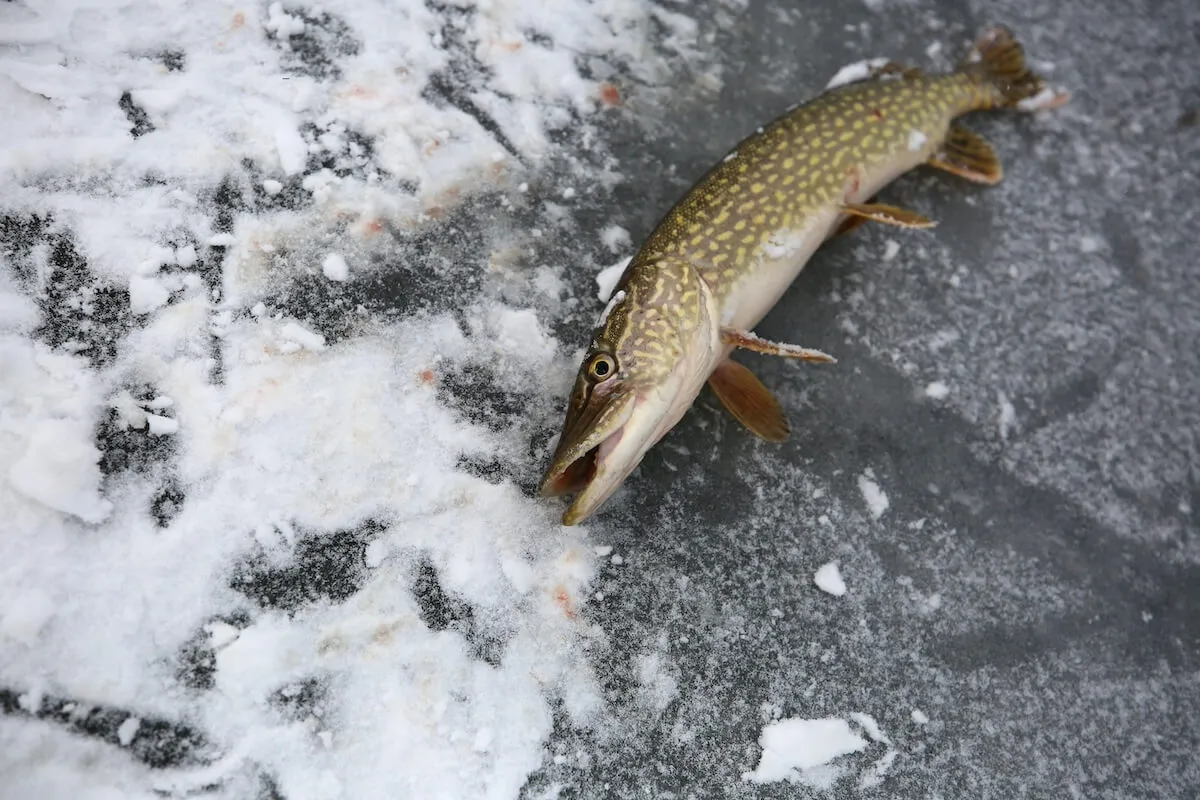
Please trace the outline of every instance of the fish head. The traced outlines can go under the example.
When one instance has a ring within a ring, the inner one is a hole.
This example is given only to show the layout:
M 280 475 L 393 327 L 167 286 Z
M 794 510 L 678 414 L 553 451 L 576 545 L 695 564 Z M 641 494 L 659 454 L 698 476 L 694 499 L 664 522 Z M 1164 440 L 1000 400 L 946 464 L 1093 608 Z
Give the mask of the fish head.
M 638 299 L 651 293 L 634 283 L 614 296 L 603 316 L 574 381 L 557 447 L 543 478 L 540 492 L 546 496 L 576 494 L 563 517 L 564 525 L 574 525 L 589 516 L 608 499 L 642 460 L 648 450 L 675 425 L 691 405 L 715 363 L 713 356 L 720 334 L 714 339 L 705 291 L 677 292 L 674 301 L 641 304 Z

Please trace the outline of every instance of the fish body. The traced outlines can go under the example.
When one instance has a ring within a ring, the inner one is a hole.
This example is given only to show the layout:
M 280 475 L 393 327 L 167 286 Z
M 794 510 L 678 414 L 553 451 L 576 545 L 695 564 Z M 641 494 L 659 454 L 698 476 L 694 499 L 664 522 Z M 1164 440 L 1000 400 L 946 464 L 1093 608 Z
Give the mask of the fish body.
M 956 72 L 934 76 L 893 64 L 876 64 L 866 79 L 834 87 L 758 129 L 704 175 L 661 220 L 628 264 L 597 326 L 571 394 L 562 435 L 541 487 L 544 495 L 578 493 L 562 520 L 571 525 L 592 514 L 683 415 L 707 382 L 730 411 L 754 433 L 772 442 L 787 438 L 788 427 L 776 398 L 743 366 L 728 356 L 737 348 L 816 362 L 834 360 L 814 350 L 764 341 L 751 334 L 825 240 L 866 220 L 909 227 L 931 227 L 933 223 L 918 214 L 868 201 L 903 173 L 927 164 L 984 184 L 1001 180 L 1000 166 L 987 143 L 954 122 L 966 112 L 1002 107 L 1050 107 L 1063 102 L 1026 69 L 1020 47 L 1005 28 L 994 28 L 981 37 Z

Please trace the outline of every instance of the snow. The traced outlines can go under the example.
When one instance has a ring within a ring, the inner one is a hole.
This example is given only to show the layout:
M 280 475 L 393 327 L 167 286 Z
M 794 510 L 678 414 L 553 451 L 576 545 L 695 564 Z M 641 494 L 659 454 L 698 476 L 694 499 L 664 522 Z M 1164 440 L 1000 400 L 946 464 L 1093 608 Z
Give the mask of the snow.
M 631 246 L 631 238 L 629 232 L 624 228 L 618 225 L 610 225 L 601 231 L 601 241 L 608 250 L 614 254 Z
M 813 578 L 814 582 L 822 591 L 835 596 L 843 596 L 848 589 L 840 573 L 839 565 L 835 562 L 829 562 L 817 569 Z
M 864 80 L 870 77 L 874 71 L 889 63 L 890 59 L 882 57 L 876 57 L 852 63 L 842 67 L 830 80 L 825 87 L 828 90 L 852 83 Z
M 334 281 L 343 282 L 347 280 L 349 276 L 349 267 L 344 257 L 336 253 L 331 253 L 324 258 L 322 262 L 322 272 L 327 279 Z
M 885 248 L 881 258 L 885 261 L 890 261 L 894 259 L 899 252 L 901 247 L 900 243 L 896 240 L 892 239 L 888 239 L 885 244 Z
M 566 300 L 535 308 L 495 287 L 444 306 L 383 314 L 346 300 L 341 282 L 374 269 L 459 289 L 453 278 L 487 271 L 467 252 L 428 268 L 393 236 L 460 212 L 473 194 L 536 185 L 564 153 L 556 141 L 565 121 L 604 160 L 595 132 L 600 86 L 578 54 L 622 65 L 640 85 L 662 84 L 677 57 L 708 71 L 691 18 L 631 0 L 565 0 L 547 17 L 541 4 L 334 0 L 316 6 L 126 0 L 108 5 L 49 0 L 35 4 L 0 3 L 0 138 L 6 219 L 51 219 L 51 228 L 30 253 L 0 256 L 0 679 L 32 714 L 45 696 L 73 698 L 121 712 L 101 739 L 66 732 L 59 723 L 10 715 L 0 719 L 5 790 L 23 797 L 255 796 L 265 791 L 289 798 L 518 797 L 559 721 L 583 729 L 595 722 L 604 702 L 585 649 L 603 634 L 582 619 L 598 561 L 585 527 L 564 530 L 555 504 L 526 496 L 511 476 L 492 482 L 463 469 L 459 459 L 524 460 L 529 443 L 449 404 L 442 389 L 474 364 L 541 413 L 550 405 L 550 385 L 569 370 L 550 331 Z M 153 719 L 191 729 L 212 746 L 213 761 L 152 771 L 137 755 Z M 443 592 L 471 611 L 476 641 L 457 625 L 432 628 L 412 576 L 430 570 Z M 663 650 L 638 665 L 647 708 L 662 709 L 680 683 Z M 338 548 L 346 596 L 328 590 L 310 559 L 313 543 Z M 434 91 L 435 78 L 465 81 L 475 111 L 465 110 Z M 307 685 L 322 699 L 295 720 L 279 709 L 279 697 L 304 698 Z M 51 234 L 71 246 L 69 281 L 53 276 Z M 588 187 L 596 177 L 579 165 L 554 185 Z M 199 647 L 210 687 L 183 678 Z M 614 252 L 629 245 L 628 234 L 613 226 L 602 239 Z M 301 297 L 318 263 L 321 299 Z
M 880 519 L 888 509 L 890 504 L 887 496 L 875 480 L 872 473 L 868 471 L 857 478 L 858 487 L 871 515 L 875 519 Z
M 925 396 L 935 400 L 942 400 L 949 396 L 950 390 L 948 385 L 941 381 L 935 381 L 930 383 L 925 387 L 924 392 Z
M 603 302 L 609 300 L 621 276 L 632 258 L 627 258 L 601 270 L 595 278 L 598 287 L 597 298 Z
M 919 152 L 927 141 L 928 136 L 919 130 L 914 129 L 910 131 L 907 144 L 909 150 L 913 152 Z
M 853 732 L 845 720 L 836 718 L 807 719 L 789 718 L 765 726 L 758 741 L 763 750 L 756 770 L 742 775 L 745 780 L 756 783 L 765 783 L 783 780 L 801 780 L 804 772 L 826 764 L 839 757 L 861 751 L 867 747 L 867 741 Z
M 924 712 L 919 709 L 913 709 L 910 716 L 913 722 L 918 725 L 926 725 L 929 721 L 929 717 Z

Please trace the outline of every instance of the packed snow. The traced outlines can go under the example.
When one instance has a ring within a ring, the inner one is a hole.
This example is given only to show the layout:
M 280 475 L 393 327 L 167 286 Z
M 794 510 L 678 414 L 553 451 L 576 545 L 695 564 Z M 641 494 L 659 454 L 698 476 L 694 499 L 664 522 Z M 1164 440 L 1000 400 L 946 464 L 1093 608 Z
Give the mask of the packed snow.
M 842 596 L 847 592 L 847 587 L 841 574 L 837 562 L 829 562 L 817 569 L 813 578 L 815 585 L 824 592 L 836 596 Z
M 875 57 L 848 64 L 839 69 L 826 85 L 826 90 L 832 89 L 868 79 L 876 71 L 888 64 L 890 59 L 882 57 Z
M 857 481 L 860 492 L 872 517 L 879 520 L 886 512 L 891 504 L 887 495 L 876 481 L 873 472 L 868 470 L 858 477 Z
M 862 751 L 868 746 L 867 740 L 853 732 L 846 720 L 835 718 L 808 719 L 790 718 L 769 724 L 763 729 L 759 741 L 762 751 L 759 762 L 754 770 L 743 775 L 744 780 L 757 783 L 781 781 L 832 783 L 830 779 L 840 773 L 815 772 L 839 757 Z

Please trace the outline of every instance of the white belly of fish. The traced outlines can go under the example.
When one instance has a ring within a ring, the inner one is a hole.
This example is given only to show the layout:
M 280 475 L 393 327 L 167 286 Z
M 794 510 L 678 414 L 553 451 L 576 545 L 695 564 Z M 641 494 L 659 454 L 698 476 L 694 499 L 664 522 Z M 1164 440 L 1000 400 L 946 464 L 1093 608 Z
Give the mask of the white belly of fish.
M 758 265 L 740 280 L 725 301 L 722 316 L 722 325 L 742 330 L 752 330 L 776 304 L 826 238 L 839 216 L 838 211 L 832 209 L 809 217 L 802 228 L 778 231 L 760 248 Z

